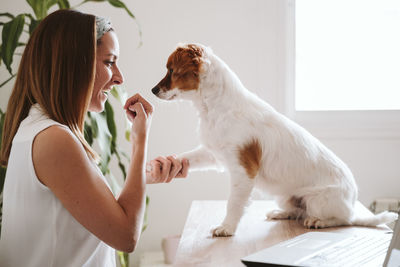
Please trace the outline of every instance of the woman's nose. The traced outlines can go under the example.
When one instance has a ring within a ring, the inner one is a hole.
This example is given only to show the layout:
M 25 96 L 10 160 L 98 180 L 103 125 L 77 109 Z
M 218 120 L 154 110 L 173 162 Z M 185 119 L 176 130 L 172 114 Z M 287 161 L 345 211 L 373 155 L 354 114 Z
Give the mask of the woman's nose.
M 122 84 L 124 80 L 123 74 L 122 73 L 118 67 L 117 66 L 113 79 L 114 79 L 113 82 L 118 85 Z

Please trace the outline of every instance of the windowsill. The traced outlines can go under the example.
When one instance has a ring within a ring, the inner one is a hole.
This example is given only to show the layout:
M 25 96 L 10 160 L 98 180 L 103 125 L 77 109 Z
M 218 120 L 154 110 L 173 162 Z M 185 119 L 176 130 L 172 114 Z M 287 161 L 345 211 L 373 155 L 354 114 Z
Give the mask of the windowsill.
M 290 118 L 308 130 L 319 138 L 332 139 L 400 139 L 400 110 L 383 110 L 381 111 L 303 111 L 291 112 Z

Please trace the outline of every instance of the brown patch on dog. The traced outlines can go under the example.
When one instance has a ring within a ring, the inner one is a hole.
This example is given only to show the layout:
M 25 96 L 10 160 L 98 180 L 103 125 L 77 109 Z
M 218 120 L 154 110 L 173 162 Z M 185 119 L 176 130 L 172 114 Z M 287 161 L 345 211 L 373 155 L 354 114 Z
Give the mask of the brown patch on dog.
M 166 66 L 168 70 L 166 76 L 161 80 L 157 86 L 163 91 L 167 91 L 174 88 L 178 88 L 182 90 L 194 90 L 198 89 L 199 83 L 199 75 L 201 67 L 202 59 L 204 52 L 203 48 L 193 44 L 189 44 L 178 48 L 169 56 Z
M 250 141 L 250 142 L 239 148 L 239 159 L 240 165 L 244 167 L 246 171 L 249 178 L 253 178 L 257 175 L 260 168 L 261 163 L 262 151 L 261 145 L 257 139 L 254 139 Z

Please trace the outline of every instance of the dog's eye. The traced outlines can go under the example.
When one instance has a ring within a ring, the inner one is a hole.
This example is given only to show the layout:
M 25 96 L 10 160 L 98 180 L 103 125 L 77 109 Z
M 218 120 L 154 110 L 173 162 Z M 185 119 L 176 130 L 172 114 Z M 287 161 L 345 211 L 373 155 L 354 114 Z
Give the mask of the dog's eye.
M 173 71 L 172 67 L 169 71 L 170 75 L 172 75 Z

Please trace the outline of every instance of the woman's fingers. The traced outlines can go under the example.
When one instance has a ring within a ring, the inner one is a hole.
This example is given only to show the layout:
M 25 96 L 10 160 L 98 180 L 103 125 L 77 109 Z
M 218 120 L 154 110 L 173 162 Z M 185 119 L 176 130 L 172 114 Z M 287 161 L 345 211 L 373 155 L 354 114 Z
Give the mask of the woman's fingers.
M 169 170 L 171 167 L 171 163 L 166 158 L 162 157 L 159 157 L 155 159 L 150 161 L 151 169 L 150 174 L 153 179 L 152 179 L 151 183 L 162 183 L 168 180 L 169 176 Z
M 179 172 L 177 173 L 176 178 L 183 178 L 187 177 L 189 169 L 189 161 L 187 159 L 183 158 L 181 162 L 182 164 L 182 166 Z
M 187 159 L 182 159 L 182 161 L 176 158 L 176 156 L 169 156 L 165 158 L 160 156 L 155 159 L 151 160 L 146 166 L 146 171 L 148 174 L 148 183 L 169 183 L 172 179 L 177 178 L 183 178 L 187 176 L 189 167 L 189 163 Z
M 128 99 L 125 104 L 124 107 L 126 110 L 131 106 L 137 103 L 141 103 L 143 106 L 145 113 L 148 115 L 152 114 L 154 109 L 151 103 L 149 102 L 139 94 L 138 93 Z
M 169 173 L 169 178 L 167 182 L 169 182 L 178 174 L 182 167 L 181 161 L 177 159 L 175 155 L 172 155 L 167 157 L 167 158 L 171 163 L 171 167 Z
M 161 172 L 162 166 L 160 162 L 156 160 L 152 160 L 151 162 L 150 160 L 151 169 L 150 173 L 151 175 L 154 179 L 154 181 L 159 181 L 157 180 L 161 179 Z
M 140 102 L 136 102 L 135 104 L 129 106 L 126 110 L 127 115 L 129 120 L 130 120 L 132 123 L 137 116 L 142 116 L 146 114 L 145 110 L 143 106 Z
M 164 157 L 159 157 L 155 159 L 161 162 L 161 181 L 164 182 L 169 178 L 169 174 L 171 166 L 172 165 L 170 161 Z

